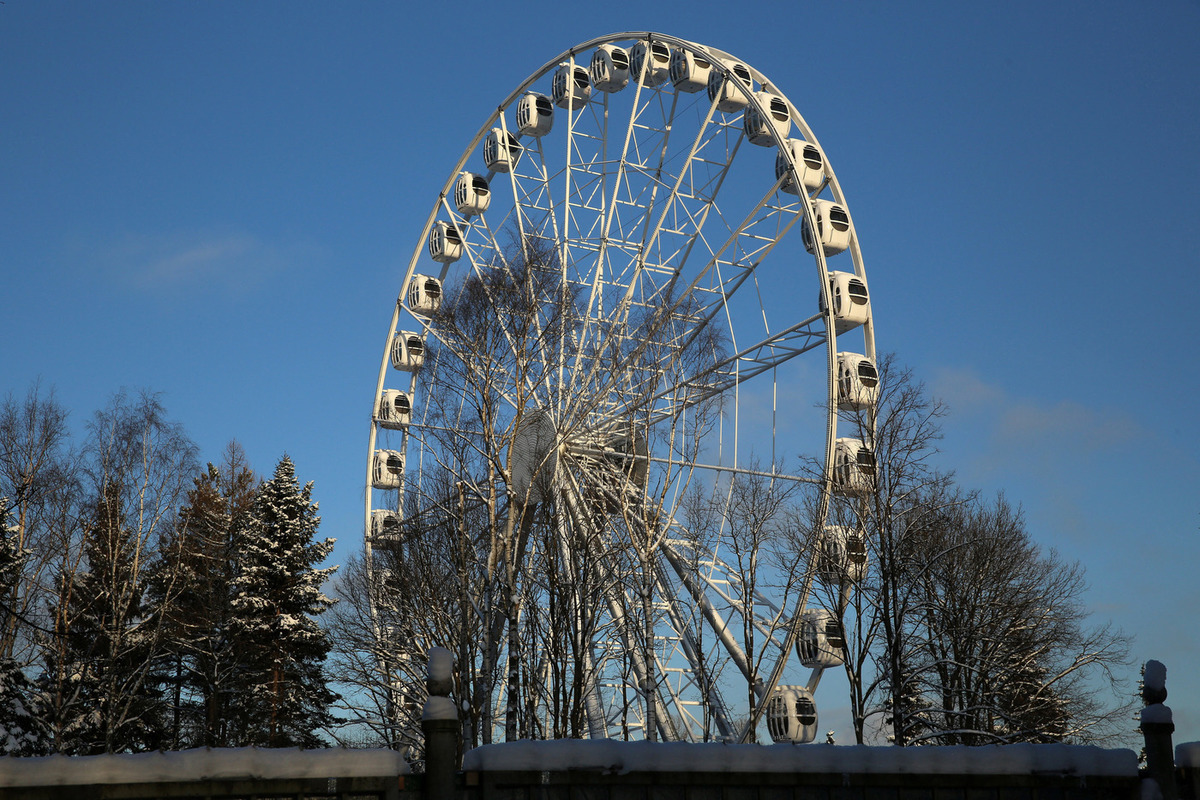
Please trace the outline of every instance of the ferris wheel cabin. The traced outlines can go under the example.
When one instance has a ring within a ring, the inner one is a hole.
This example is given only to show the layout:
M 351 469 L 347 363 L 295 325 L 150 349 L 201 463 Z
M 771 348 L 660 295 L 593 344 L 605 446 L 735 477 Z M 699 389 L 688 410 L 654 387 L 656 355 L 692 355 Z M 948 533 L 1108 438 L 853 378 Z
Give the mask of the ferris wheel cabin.
M 845 637 L 842 625 L 830 611 L 823 609 L 811 609 L 801 613 L 800 634 L 797 643 L 797 653 L 803 666 L 807 668 L 830 668 L 843 665 L 843 654 L 846 644 Z
M 669 69 L 671 81 L 677 90 L 688 93 L 695 93 L 706 89 L 712 69 L 712 64 L 707 60 L 685 49 L 681 48 L 672 51 Z
M 630 62 L 628 53 L 623 48 L 610 44 L 600 46 L 593 54 L 589 68 L 589 74 L 593 85 L 597 90 L 608 93 L 619 91 L 627 85 L 629 81 Z
M 480 214 L 486 211 L 490 203 L 490 191 L 487 179 L 483 176 L 467 172 L 463 172 L 459 177 L 455 185 L 454 196 L 455 205 L 459 213 L 465 216 Z
M 563 63 L 558 68 L 554 75 L 552 82 L 552 96 L 554 104 L 563 109 L 574 108 L 580 108 L 588 102 L 591 94 L 591 86 L 587 69 L 577 64 Z
M 860 410 L 874 406 L 878 402 L 879 388 L 879 377 L 875 362 L 865 356 L 853 353 L 839 353 L 837 370 L 838 404 L 839 409 L 849 411 Z
M 515 135 L 497 127 L 491 129 L 485 139 L 483 150 L 485 164 L 489 170 L 500 173 L 508 173 L 515 168 L 521 157 L 523 149 Z
M 736 77 L 738 81 L 731 79 L 729 75 L 719 70 L 712 70 L 708 78 L 707 91 L 710 102 L 716 101 L 718 110 L 729 113 L 740 111 L 746 108 L 749 102 L 746 92 L 738 83 L 739 81 L 752 91 L 753 87 L 752 78 L 747 66 L 739 62 L 730 62 L 728 65 L 730 74 Z
M 786 140 L 790 129 L 790 113 L 786 102 L 779 96 L 765 90 L 753 93 L 765 111 L 765 117 L 753 106 L 749 104 L 743 117 L 743 127 L 746 135 L 751 143 L 762 146 L 775 146 L 774 132 L 781 140 Z
M 852 583 L 857 583 L 862 580 L 868 558 L 867 553 L 865 531 L 844 526 L 826 526 L 821 542 L 820 559 L 820 571 L 822 579 L 828 584 L 837 585 L 844 579 Z
M 816 243 L 819 242 L 825 255 L 832 256 L 843 252 L 850 246 L 851 226 L 848 214 L 844 207 L 832 201 L 821 199 L 813 200 L 813 213 L 816 223 L 817 235 L 815 241 L 806 217 L 802 223 L 802 236 L 806 250 L 811 254 L 815 254 Z
M 633 78 L 645 86 L 652 87 L 658 86 L 670 79 L 670 72 L 671 50 L 665 43 L 655 41 L 639 40 L 630 51 L 630 67 Z
M 398 331 L 393 338 L 390 353 L 392 367 L 399 371 L 414 372 L 424 364 L 425 348 L 424 342 L 419 333 L 406 331 Z
M 409 393 L 393 389 L 385 389 L 382 393 L 377 408 L 376 421 L 381 427 L 394 430 L 402 430 L 408 427 L 411 422 L 413 395 Z
M 829 271 L 829 294 L 832 299 L 835 332 L 839 334 L 853 329 L 868 322 L 870 318 L 870 301 L 867 287 L 863 280 L 852 273 L 833 271 Z M 819 311 L 825 313 L 824 298 L 819 295 L 818 300 Z
M 552 102 L 544 95 L 534 92 L 528 92 L 521 97 L 517 105 L 516 116 L 518 128 L 521 134 L 536 137 L 542 137 L 552 129 L 554 111 Z
M 789 152 L 799 175 L 801 184 L 807 192 L 815 191 L 823 185 L 825 180 L 823 158 L 818 147 L 801 139 L 789 138 L 785 144 L 788 154 L 781 150 L 777 153 L 775 165 L 776 180 L 784 179 L 780 190 L 798 196 L 800 192 L 790 173 Z
M 464 253 L 464 244 L 458 229 L 453 225 L 444 221 L 436 221 L 430 231 L 428 247 L 431 258 L 435 261 L 441 263 L 451 263 L 458 260 Z
M 431 316 L 439 310 L 442 304 L 443 294 L 441 281 L 433 277 L 418 274 L 414 274 L 408 285 L 408 310 L 415 314 L 425 316 Z
M 373 459 L 372 480 L 372 485 L 375 489 L 384 490 L 391 490 L 400 488 L 404 471 L 404 457 L 399 451 L 380 449 L 375 451 Z
M 805 686 L 780 686 L 773 693 L 766 706 L 767 730 L 775 743 L 810 743 L 816 739 L 818 721 L 817 710 L 811 693 Z
M 874 454 L 861 440 L 850 438 L 840 438 L 836 440 L 833 474 L 833 493 L 843 496 L 864 496 L 874 488 L 876 472 L 876 460 Z
M 386 510 L 372 510 L 371 515 L 371 528 L 372 544 L 376 546 L 394 546 L 402 543 L 402 528 L 400 516 L 394 512 Z

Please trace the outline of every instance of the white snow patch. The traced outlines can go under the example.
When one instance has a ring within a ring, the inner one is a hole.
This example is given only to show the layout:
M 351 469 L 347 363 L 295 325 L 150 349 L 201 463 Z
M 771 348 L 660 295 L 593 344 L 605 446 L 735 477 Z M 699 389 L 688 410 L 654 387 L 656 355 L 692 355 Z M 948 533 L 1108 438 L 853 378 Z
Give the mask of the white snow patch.
M 1150 660 L 1145 663 L 1143 674 L 1143 685 L 1147 688 L 1154 690 L 1165 690 L 1166 668 L 1164 664 L 1156 660 Z
M 274 749 L 248 747 L 242 748 L 195 749 L 184 751 L 88 756 L 55 755 L 31 758 L 0 757 L 0 787 L 169 782 L 181 781 L 307 779 L 406 775 L 410 771 L 402 752 L 382 749 L 352 750 L 338 748 L 302 750 L 298 748 Z
M 458 720 L 457 705 L 454 700 L 444 697 L 434 696 L 430 696 L 423 707 L 422 720 Z
M 452 681 L 454 661 L 452 652 L 445 648 L 436 646 L 429 649 L 428 654 L 428 671 L 427 676 L 430 681 L 448 682 Z
M 1167 706 L 1161 703 L 1157 703 L 1145 707 L 1140 711 L 1141 719 L 1141 723 L 1145 724 L 1149 723 L 1154 724 L 1173 723 L 1172 710 Z
M 1197 768 L 1200 767 L 1200 742 L 1179 743 L 1175 749 L 1175 763 L 1177 767 Z
M 782 772 L 893 774 L 1009 774 L 1062 773 L 1099 776 L 1137 776 L 1137 755 L 1131 750 L 1084 746 L 1020 744 L 978 747 L 912 747 L 746 745 L 631 742 L 608 740 L 528 741 L 487 745 L 465 753 L 463 770 L 480 771 L 528 770 L 597 770 L 610 773 L 653 772 L 777 773 Z

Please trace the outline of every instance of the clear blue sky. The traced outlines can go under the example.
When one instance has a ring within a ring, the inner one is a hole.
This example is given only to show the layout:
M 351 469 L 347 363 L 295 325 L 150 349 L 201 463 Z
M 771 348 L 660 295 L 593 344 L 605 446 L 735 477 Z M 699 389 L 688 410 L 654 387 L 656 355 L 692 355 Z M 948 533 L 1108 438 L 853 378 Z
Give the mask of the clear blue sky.
M 1199 333 L 1200 5 L 1194 1 L 943 3 L 710 3 L 605 4 L 187 3 L 7 2 L 0 6 L 0 391 L 22 394 L 36 378 L 55 387 L 78 425 L 121 386 L 156 389 L 211 461 L 236 437 L 261 473 L 289 452 L 302 480 L 315 480 L 325 535 L 338 537 L 337 561 L 360 548 L 362 479 L 375 375 L 402 273 L 434 196 L 474 131 L 522 78 L 574 43 L 617 30 L 659 30 L 733 52 L 774 79 L 813 127 L 845 189 L 868 267 L 879 349 L 899 353 L 951 407 L 941 461 L 964 484 L 1021 502 L 1037 541 L 1087 565 L 1092 609 L 1136 635 L 1135 658 L 1164 660 L 1181 742 L 1200 739 L 1200 587 L 1200 488 L 1197 337 Z M 815 286 L 799 294 L 807 310 Z

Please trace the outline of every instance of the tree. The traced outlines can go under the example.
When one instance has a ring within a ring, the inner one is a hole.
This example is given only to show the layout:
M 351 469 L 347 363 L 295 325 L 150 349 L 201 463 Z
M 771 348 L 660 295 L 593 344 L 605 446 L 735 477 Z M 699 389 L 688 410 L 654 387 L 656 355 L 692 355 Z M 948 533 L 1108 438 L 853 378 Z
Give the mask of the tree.
M 148 598 L 162 626 L 161 663 L 158 670 L 170 707 L 168 741 L 173 749 L 202 746 L 234 746 L 229 693 L 239 666 L 230 629 L 232 610 L 232 586 L 236 573 L 236 549 L 252 510 L 257 482 L 238 443 L 230 442 L 220 467 L 209 464 L 205 473 L 196 478 L 174 528 L 162 546 L 149 583 Z
M 919 611 L 914 631 L 921 656 L 916 676 L 927 701 L 919 742 L 943 744 L 1042 743 L 1067 741 L 1097 743 L 1111 740 L 1126 717 L 1102 696 L 1109 688 L 1117 697 L 1116 670 L 1128 664 L 1128 637 L 1106 625 L 1089 625 L 1082 595 L 1085 588 L 1083 568 L 1035 545 L 1026 530 L 1021 512 L 1001 496 L 989 503 L 976 499 L 952 507 L 912 543 Z
M 334 722 L 328 710 L 336 696 L 327 688 L 324 664 L 331 642 L 315 618 L 333 604 L 320 587 L 336 568 L 315 568 L 332 551 L 334 539 L 315 540 L 319 521 L 310 483 L 300 488 L 292 461 L 285 455 L 278 464 L 273 476 L 259 488 L 246 528 L 237 545 L 239 570 L 234 580 L 230 631 L 241 663 L 235 694 L 241 745 L 316 747 L 323 743 L 316 731 Z
M 29 623 L 39 614 L 50 587 L 51 564 L 62 551 L 71 526 L 63 525 L 72 515 L 62 513 L 76 495 L 71 458 L 66 449 L 68 412 L 57 402 L 53 389 L 43 393 L 40 383 L 35 383 L 21 402 L 10 394 L 0 408 L 0 495 L 9 498 L 15 546 L 25 553 L 18 573 L 6 587 L 0 602 L 7 610 L 0 633 L 0 657 L 13 657 L 25 664 L 33 660 L 34 640 Z
M 0 654 L 0 755 L 30 756 L 44 754 L 48 745 L 44 715 L 39 696 L 17 661 L 8 655 Z M 7 497 L 0 496 L 0 597 L 8 597 L 12 587 L 20 581 L 23 564 L 29 552 L 19 547 L 19 527 L 11 521 Z M 14 612 L 5 607 L 0 610 L 6 616 Z
M 1100 697 L 1126 659 L 1127 638 L 1107 625 L 1089 626 L 1082 603 L 1083 569 L 1077 564 L 1066 564 L 1032 544 L 1018 511 L 1001 498 L 991 505 L 956 487 L 951 476 L 934 465 L 945 407 L 889 355 L 879 361 L 879 402 L 846 420 L 875 455 L 874 478 L 865 494 L 832 497 L 827 523 L 864 538 L 869 560 L 861 575 L 822 569 L 817 594 L 839 617 L 846 634 L 845 666 L 857 742 L 863 743 L 869 717 L 881 714 L 888 739 L 899 745 L 932 742 L 974 744 L 1016 741 L 1089 741 L 1105 737 L 1114 712 Z M 826 528 L 803 543 L 815 549 L 831 534 Z M 809 497 L 810 513 L 815 516 L 816 497 Z

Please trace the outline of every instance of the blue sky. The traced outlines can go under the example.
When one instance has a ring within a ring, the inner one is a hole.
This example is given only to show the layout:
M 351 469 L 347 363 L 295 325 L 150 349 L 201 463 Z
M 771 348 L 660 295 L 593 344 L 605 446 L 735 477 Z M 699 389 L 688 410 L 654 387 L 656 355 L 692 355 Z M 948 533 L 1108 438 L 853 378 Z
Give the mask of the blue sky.
M 1165 661 L 1180 741 L 1200 740 L 1200 593 L 1194 575 L 1200 562 L 1198 377 L 1200 210 L 1200 6 L 1195 1 L 899 4 L 683 3 L 600 5 L 463 3 L 415 8 L 390 3 L 69 3 L 10 0 L 0 8 L 0 264 L 6 287 L 0 318 L 0 391 L 22 394 L 39 376 L 81 422 L 121 387 L 153 388 L 212 461 L 236 437 L 261 473 L 289 452 L 302 480 L 315 480 L 325 535 L 338 537 L 337 561 L 359 549 L 364 462 L 375 377 L 400 280 L 431 203 L 472 134 L 518 82 L 574 43 L 617 30 L 663 31 L 733 52 L 775 80 L 813 127 L 846 193 L 864 253 L 880 351 L 895 351 L 950 405 L 941 460 L 964 484 L 1021 503 L 1035 540 L 1087 565 L 1092 609 L 1136 635 L 1134 658 Z

